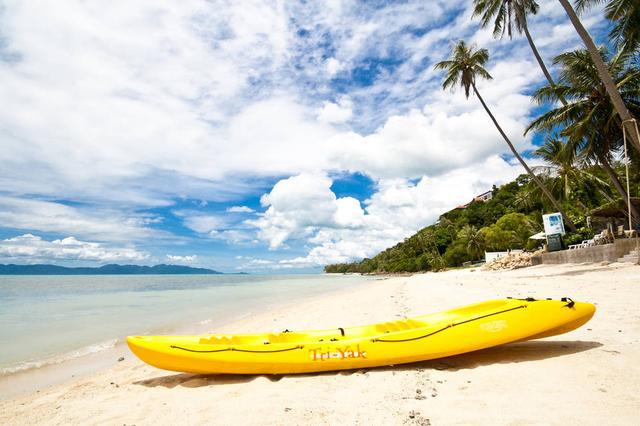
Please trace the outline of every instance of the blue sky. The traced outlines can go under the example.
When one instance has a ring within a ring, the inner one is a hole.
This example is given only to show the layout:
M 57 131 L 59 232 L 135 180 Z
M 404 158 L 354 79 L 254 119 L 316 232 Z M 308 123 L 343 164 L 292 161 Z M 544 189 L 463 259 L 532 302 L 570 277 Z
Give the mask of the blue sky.
M 74 265 L 178 263 L 224 270 L 274 273 L 319 270 L 323 264 L 370 256 L 434 222 L 440 214 L 521 173 L 476 99 L 440 90 L 441 74 L 433 71 L 433 64 L 447 57 L 452 43 L 462 38 L 490 50 L 493 81 L 480 83 L 480 90 L 519 150 L 529 151 L 538 139 L 523 136 L 523 129 L 539 109 L 527 96 L 544 80 L 523 38 L 496 40 L 470 17 L 470 0 L 382 2 L 332 1 L 321 2 L 263 1 L 114 1 L 109 3 L 68 0 L 50 4 L 26 0 L 3 2 L 0 12 L 0 263 L 50 263 Z M 581 46 L 557 0 L 543 0 L 539 14 L 530 20 L 531 32 L 549 66 L 557 53 Z M 608 26 L 597 9 L 582 18 L 600 42 Z

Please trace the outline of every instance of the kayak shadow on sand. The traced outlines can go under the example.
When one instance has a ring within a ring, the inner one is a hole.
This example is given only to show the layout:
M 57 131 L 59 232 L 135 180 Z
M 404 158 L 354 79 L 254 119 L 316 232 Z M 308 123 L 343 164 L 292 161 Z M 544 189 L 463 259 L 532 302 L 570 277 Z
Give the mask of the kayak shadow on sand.
M 331 375 L 351 375 L 357 373 L 374 373 L 386 371 L 407 371 L 423 369 L 448 370 L 453 371 L 476 368 L 487 365 L 517 363 L 535 361 L 573 354 L 601 347 L 602 343 L 590 341 L 530 341 L 504 345 L 439 359 L 399 365 L 360 369 L 288 375 L 276 375 L 192 374 L 182 373 L 166 375 L 133 382 L 133 384 L 149 387 L 158 387 L 173 388 L 178 386 L 191 388 L 251 382 L 259 378 L 265 378 L 275 383 L 284 377 L 297 377 Z

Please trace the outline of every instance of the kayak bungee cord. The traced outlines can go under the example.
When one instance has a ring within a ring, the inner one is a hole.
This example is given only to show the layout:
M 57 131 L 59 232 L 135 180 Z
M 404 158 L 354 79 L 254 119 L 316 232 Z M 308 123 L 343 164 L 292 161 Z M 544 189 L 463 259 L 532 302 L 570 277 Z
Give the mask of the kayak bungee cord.
M 223 349 L 213 350 L 198 350 L 192 349 L 171 345 L 170 348 L 174 349 L 178 349 L 190 352 L 203 353 L 212 353 L 230 351 L 242 352 L 253 353 L 270 353 L 285 352 L 294 350 L 299 349 L 303 349 L 304 347 L 303 345 L 299 345 L 295 347 L 283 349 L 271 350 L 254 350 L 240 349 L 232 347 L 227 348 Z
M 510 299 L 505 298 L 481 302 L 428 315 L 350 328 L 337 328 L 330 330 L 288 331 L 277 333 L 260 333 L 229 335 L 212 334 L 185 336 L 127 336 L 127 343 L 135 355 L 152 366 L 172 371 L 207 374 L 291 374 L 353 369 L 403 364 L 434 359 L 514 342 L 524 341 L 563 334 L 579 328 L 592 318 L 596 309 L 592 303 L 577 302 L 565 297 L 560 300 Z M 451 333 L 444 331 L 456 327 Z M 396 344 L 383 345 L 375 342 Z
M 459 325 L 482 319 L 488 317 L 527 307 L 527 305 L 522 305 L 520 306 L 501 311 L 469 319 L 461 322 L 450 324 L 440 329 L 430 333 L 421 336 L 410 338 L 394 340 L 382 339 L 376 339 L 378 338 L 371 339 L 371 342 L 396 343 L 406 342 L 418 340 L 431 336 L 453 327 Z
M 525 304 L 520 306 L 501 311 L 488 314 L 457 323 L 447 325 L 447 326 L 433 332 L 420 336 L 411 338 L 394 340 L 372 338 L 370 342 L 397 343 L 419 340 L 434 335 L 452 327 L 470 322 L 479 320 L 488 317 L 527 307 Z M 210 350 L 196 350 L 173 345 L 169 347 L 173 349 L 178 349 L 190 352 L 201 353 L 216 353 L 220 352 L 233 351 L 251 353 L 270 353 L 285 352 L 304 348 L 303 344 L 295 347 L 275 350 L 254 350 L 240 349 L 232 347 L 222 349 Z M 343 328 L 337 328 L 341 331 L 341 335 L 344 336 Z

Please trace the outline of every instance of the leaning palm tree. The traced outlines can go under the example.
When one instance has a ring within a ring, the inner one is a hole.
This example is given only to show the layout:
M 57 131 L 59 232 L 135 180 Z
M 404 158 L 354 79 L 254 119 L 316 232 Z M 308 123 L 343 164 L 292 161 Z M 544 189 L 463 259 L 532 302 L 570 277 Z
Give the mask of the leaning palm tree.
M 554 131 L 561 127 L 560 135 L 567 138 L 569 143 L 576 152 L 581 152 L 587 159 L 597 162 L 603 169 L 622 198 L 627 201 L 627 193 L 610 163 L 621 148 L 623 136 L 614 107 L 589 53 L 585 50 L 577 50 L 556 56 L 554 63 L 561 66 L 560 78 L 556 86 L 543 86 L 534 93 L 534 98 L 538 103 L 557 102 L 560 96 L 566 97 L 570 103 L 550 110 L 539 117 L 530 124 L 525 133 L 533 129 L 541 131 Z M 625 66 L 628 54 L 621 52 L 610 58 L 606 50 L 601 48 L 597 56 L 607 58 L 607 72 L 611 75 L 626 104 L 636 114 L 640 114 L 640 69 Z M 640 218 L 635 208 L 631 206 L 633 216 Z
M 511 40 L 514 30 L 520 34 L 524 33 L 534 56 L 547 80 L 552 87 L 555 83 L 544 62 L 537 48 L 529 31 L 527 21 L 527 15 L 534 15 L 539 11 L 539 6 L 535 0 L 474 0 L 474 6 L 473 16 L 480 16 L 481 24 L 483 28 L 493 24 L 493 35 L 495 38 L 504 37 L 505 32 Z
M 614 23 L 609 35 L 617 50 L 624 50 L 628 52 L 632 52 L 640 50 L 640 2 L 637 0 L 576 0 L 576 11 L 580 13 L 591 6 L 599 4 L 606 3 L 605 10 L 605 17 Z
M 596 67 L 598 74 L 615 109 L 621 120 L 621 125 L 628 133 L 635 149 L 640 153 L 640 136 L 636 131 L 636 127 L 634 124 L 634 118 L 629 111 L 622 98 L 600 54 L 587 30 L 583 26 L 575 11 L 568 0 L 559 0 L 566 12 L 576 31 L 582 39 Z M 632 0 L 637 2 L 639 0 Z
M 489 52 L 485 49 L 477 49 L 473 46 L 468 46 L 462 39 L 453 48 L 451 56 L 449 60 L 441 61 L 435 65 L 435 69 L 448 71 L 443 84 L 443 89 L 453 89 L 458 85 L 463 87 L 467 100 L 472 89 L 495 126 L 515 157 L 520 163 L 556 209 L 561 212 L 571 230 L 575 232 L 576 230 L 575 226 L 566 214 L 560 204 L 542 182 L 534 173 L 517 151 L 501 127 L 481 96 L 476 86 L 476 78 L 479 77 L 489 80 L 493 78 L 484 67 L 489 58 Z

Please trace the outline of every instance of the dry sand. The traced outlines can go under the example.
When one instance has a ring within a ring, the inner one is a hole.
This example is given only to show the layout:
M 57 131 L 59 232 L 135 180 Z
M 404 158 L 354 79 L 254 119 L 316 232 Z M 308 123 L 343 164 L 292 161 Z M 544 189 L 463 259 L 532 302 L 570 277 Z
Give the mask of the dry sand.
M 347 326 L 413 316 L 491 298 L 532 296 L 539 298 L 569 296 L 576 300 L 594 302 L 598 309 L 592 321 L 576 331 L 549 339 L 509 345 L 444 359 L 402 366 L 344 372 L 288 376 L 203 376 L 166 372 L 145 365 L 130 355 L 115 367 L 19 398 L 0 402 L 0 424 L 257 424 L 418 424 L 422 425 L 477 424 L 581 424 L 632 425 L 640 422 L 640 267 L 627 264 L 539 266 L 505 272 L 462 270 L 383 279 L 372 282 L 367 287 L 309 302 L 228 325 L 217 331 L 232 332 Z

